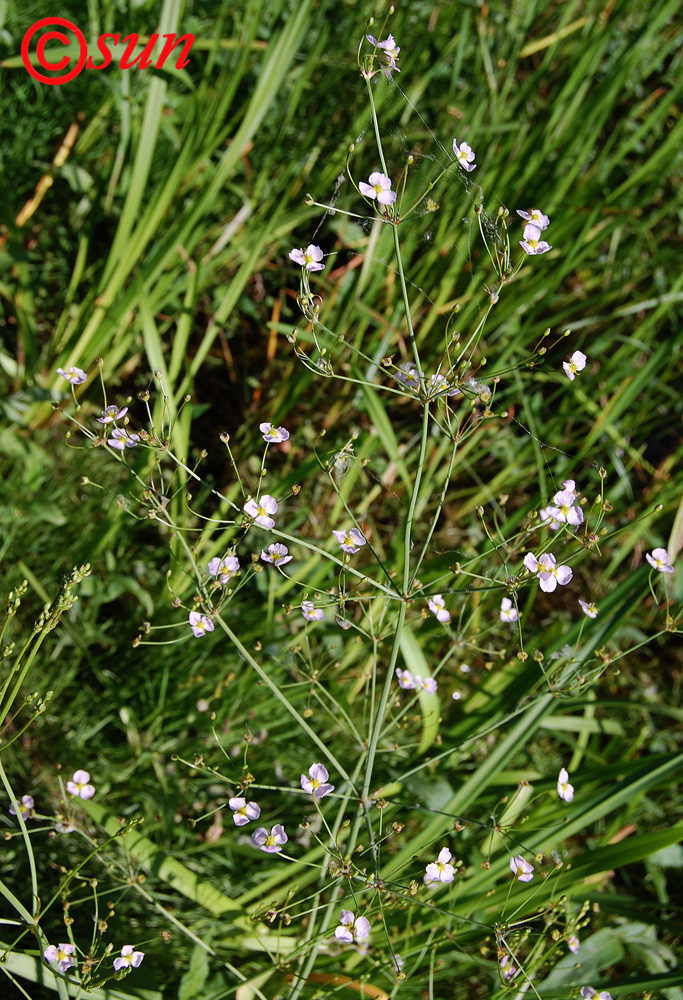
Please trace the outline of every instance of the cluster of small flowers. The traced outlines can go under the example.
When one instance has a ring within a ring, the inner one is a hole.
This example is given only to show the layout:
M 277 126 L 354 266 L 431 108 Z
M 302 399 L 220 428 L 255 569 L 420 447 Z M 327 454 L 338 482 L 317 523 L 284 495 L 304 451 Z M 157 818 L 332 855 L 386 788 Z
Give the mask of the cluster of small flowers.
M 309 767 L 308 775 L 301 773 L 301 788 L 319 800 L 334 790 L 335 786 L 328 782 L 329 773 L 322 763 L 315 763 Z M 278 853 L 282 851 L 282 846 L 289 840 L 282 824 L 277 824 L 272 827 L 270 833 L 266 827 L 258 827 L 252 835 L 252 840 L 264 853 Z M 255 802 L 248 802 L 242 797 L 230 798 L 228 804 L 233 813 L 233 819 L 236 826 L 242 826 L 260 817 L 261 810 L 259 805 Z
M 76 945 L 68 943 L 61 943 L 56 946 L 51 944 L 44 950 L 44 959 L 51 964 L 57 963 L 57 967 L 60 972 L 65 972 L 75 967 L 76 963 L 74 956 Z M 120 955 L 112 960 L 115 972 L 127 971 L 131 968 L 138 968 L 142 962 L 145 952 L 136 951 L 133 945 L 124 945 L 121 950 Z
M 110 433 L 105 439 L 105 443 L 112 448 L 122 451 L 128 448 L 135 448 L 140 442 L 140 436 L 132 433 L 123 427 L 114 426 Z M 127 407 L 119 408 L 113 404 L 103 409 L 100 417 L 96 418 L 98 423 L 107 426 L 123 419 L 129 411 Z M 87 379 L 86 373 L 75 365 L 66 370 L 58 368 L 56 372 L 73 385 L 83 384 Z
M 459 389 L 453 387 L 442 373 L 435 373 L 425 379 L 425 399 L 430 400 L 444 396 L 453 397 L 461 394 Z M 393 377 L 398 382 L 410 389 L 417 392 L 420 388 L 420 377 L 417 369 L 411 362 L 405 362 L 400 365 L 399 369 Z

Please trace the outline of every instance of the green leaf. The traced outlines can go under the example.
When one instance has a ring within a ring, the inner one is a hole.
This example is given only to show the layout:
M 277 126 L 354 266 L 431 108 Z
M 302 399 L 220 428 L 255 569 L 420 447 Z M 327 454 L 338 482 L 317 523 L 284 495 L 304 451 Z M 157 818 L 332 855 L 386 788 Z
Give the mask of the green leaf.
M 197 944 L 192 952 L 188 969 L 182 977 L 178 991 L 178 1000 L 197 1000 L 201 995 L 209 973 L 209 959 L 205 948 Z

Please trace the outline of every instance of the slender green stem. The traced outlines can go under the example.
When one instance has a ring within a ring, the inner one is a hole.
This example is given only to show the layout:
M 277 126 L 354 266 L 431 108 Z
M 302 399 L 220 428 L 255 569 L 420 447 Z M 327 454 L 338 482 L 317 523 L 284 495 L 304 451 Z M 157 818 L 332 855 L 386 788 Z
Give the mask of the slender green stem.
M 232 630 L 219 614 L 215 619 L 243 658 L 252 668 L 261 680 L 270 690 L 287 711 L 297 722 L 323 753 L 327 759 L 340 774 L 349 781 L 351 780 L 347 771 L 334 755 L 327 745 L 307 723 L 291 703 L 249 652 Z

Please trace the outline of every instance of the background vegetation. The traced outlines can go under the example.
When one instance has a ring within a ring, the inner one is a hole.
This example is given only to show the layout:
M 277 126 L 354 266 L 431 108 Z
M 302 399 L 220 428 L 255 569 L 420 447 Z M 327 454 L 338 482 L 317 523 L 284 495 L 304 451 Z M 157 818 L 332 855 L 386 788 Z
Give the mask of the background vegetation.
M 93 995 L 182 998 L 332 996 L 491 997 L 530 989 L 498 974 L 506 944 L 525 959 L 540 997 L 577 996 L 580 986 L 681 1000 L 683 976 L 676 962 L 681 910 L 681 652 L 675 633 L 683 588 L 680 571 L 650 588 L 644 552 L 666 545 L 673 560 L 681 547 L 681 164 L 681 25 L 676 1 L 399 4 L 389 26 L 401 47 L 401 74 L 373 91 L 395 175 L 413 154 L 416 190 L 440 173 L 454 136 L 474 146 L 478 166 L 472 185 L 450 173 L 432 193 L 439 210 L 414 214 L 401 230 L 414 329 L 425 371 L 435 370 L 453 323 L 466 340 L 486 302 L 491 273 L 473 207 L 483 201 L 486 227 L 499 209 L 539 206 L 551 217 L 553 253 L 529 261 L 493 308 L 475 359 L 477 378 L 499 373 L 494 421 L 480 420 L 460 450 L 421 580 L 426 589 L 461 561 L 483 577 L 493 571 L 491 533 L 512 537 L 568 477 L 591 499 L 599 495 L 604 466 L 607 537 L 574 566 L 574 582 L 552 601 L 519 595 L 527 649 L 562 665 L 584 626 L 585 683 L 558 691 L 547 683 L 537 659 L 518 660 L 518 635 L 497 620 L 502 589 L 470 588 L 452 642 L 436 622 L 415 615 L 405 661 L 433 670 L 442 661 L 438 728 L 418 702 L 393 703 L 373 776 L 384 831 L 403 823 L 381 858 L 361 853 L 355 863 L 394 881 L 384 934 L 378 914 L 369 957 L 326 944 L 308 934 L 324 850 L 295 824 L 316 811 L 294 792 L 319 748 L 218 630 L 200 641 L 132 645 L 143 622 L 169 626 L 182 620 L 167 587 L 191 602 L 191 582 L 177 537 L 160 525 L 129 474 L 150 475 L 149 452 L 130 452 L 127 468 L 72 429 L 50 403 L 75 411 L 56 368 L 79 365 L 93 376 L 78 392 L 81 421 L 92 426 L 104 403 L 95 359 L 102 358 L 108 401 L 129 402 L 134 428 L 146 426 L 145 391 L 155 425 L 172 419 L 171 450 L 201 472 L 201 485 L 179 467 L 166 481 L 173 522 L 189 529 L 201 555 L 222 553 L 235 531 L 216 538 L 196 514 L 226 513 L 211 488 L 238 502 L 241 492 L 221 431 L 250 492 L 262 466 L 261 420 L 287 425 L 293 439 L 270 458 L 281 495 L 299 483 L 303 492 L 287 508 L 287 532 L 319 545 L 353 508 L 386 566 L 401 569 L 397 530 L 407 510 L 419 447 L 419 410 L 409 398 L 381 396 L 350 380 L 376 381 L 380 359 L 411 360 L 390 228 L 321 212 L 305 198 L 350 210 L 354 194 L 342 176 L 350 142 L 356 179 L 377 168 L 366 90 L 355 57 L 368 17 L 385 13 L 364 2 L 92 3 L 2 6 L 1 364 L 0 486 L 6 590 L 30 586 L 2 641 L 28 647 L 30 669 L 5 720 L 1 760 L 15 797 L 30 792 L 43 819 L 29 822 L 30 846 L 5 808 L 2 883 L 33 914 L 31 864 L 40 883 L 41 929 L 51 943 L 65 939 L 65 914 L 83 951 L 137 942 L 147 955 L 140 969 Z M 304 632 L 298 611 L 302 586 L 263 572 L 252 575 L 224 616 L 276 687 L 350 772 L 361 758 L 352 727 L 367 735 L 378 665 L 362 641 L 328 622 Z M 190 30 L 197 38 L 186 70 L 85 72 L 64 87 L 41 86 L 26 73 L 18 53 L 25 30 L 49 12 L 78 22 L 89 41 L 104 31 Z M 298 275 L 287 252 L 312 240 L 331 255 L 315 287 L 324 323 L 367 357 L 337 349 L 334 382 L 301 363 L 287 335 L 313 358 L 313 334 L 297 308 Z M 240 840 L 224 803 L 247 771 L 265 816 L 288 822 L 292 852 L 312 867 L 282 865 Z M 9 995 L 48 996 L 58 985 L 40 959 L 40 939 L 7 924 L 3 971 Z M 410 895 L 409 884 L 447 841 L 465 870 L 451 896 Z M 516 883 L 508 905 L 508 860 L 524 852 L 560 852 L 565 865 L 534 892 Z M 76 833 L 54 835 L 53 813 L 66 808 L 57 783 L 79 766 L 91 771 L 98 795 L 73 811 Z M 34 638 L 33 623 L 74 566 L 91 566 L 56 629 Z M 430 438 L 416 519 L 426 525 L 436 509 L 448 442 Z M 328 562 L 303 547 L 292 574 L 312 594 L 330 588 Z M 356 460 L 336 486 L 319 466 L 354 437 Z M 560 816 L 554 786 L 562 765 L 576 780 L 576 802 Z M 588 354 L 588 369 L 570 386 L 561 363 L 576 348 Z M 581 935 L 580 967 L 551 936 L 571 926 Z M 596 624 L 578 621 L 577 599 L 590 595 L 602 609 Z M 523 365 L 549 327 L 551 348 L 535 366 Z M 117 818 L 143 821 L 122 839 Z M 393 953 L 403 955 L 406 979 L 397 982 Z M 466 593 L 455 575 L 441 590 Z M 5 894 L 2 919 L 17 920 Z

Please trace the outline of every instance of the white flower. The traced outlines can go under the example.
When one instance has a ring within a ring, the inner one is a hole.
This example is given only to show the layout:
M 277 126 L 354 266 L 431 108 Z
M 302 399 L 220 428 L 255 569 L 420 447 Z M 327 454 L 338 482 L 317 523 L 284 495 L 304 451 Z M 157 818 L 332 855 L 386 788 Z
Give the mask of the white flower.
M 430 611 L 436 616 L 438 621 L 445 624 L 451 620 L 451 615 L 445 606 L 445 602 L 441 594 L 437 594 L 430 598 L 428 604 Z
M 550 221 L 548 216 L 544 215 L 539 209 L 534 208 L 528 211 L 516 210 L 518 215 L 528 223 L 532 224 L 540 230 L 545 230 L 549 224 Z
M 308 776 L 302 773 L 300 779 L 302 789 L 310 794 L 313 794 L 318 800 L 334 790 L 335 786 L 328 782 L 329 775 L 327 769 L 320 763 L 315 763 L 309 767 Z
M 308 272 L 323 270 L 325 265 L 321 262 L 323 258 L 323 252 L 321 248 L 311 244 L 305 250 L 301 249 L 292 249 L 289 254 L 289 258 L 296 263 L 305 268 Z
M 235 826 L 241 826 L 246 825 L 249 821 L 258 819 L 261 812 L 260 808 L 256 802 L 248 802 L 242 797 L 234 797 L 229 799 L 228 803 L 229 807 L 233 812 L 233 818 Z
M 572 802 L 574 795 L 574 787 L 569 782 L 569 777 L 566 769 L 562 768 L 559 774 L 557 784 L 557 792 L 559 797 L 566 802 Z
M 396 673 L 400 687 L 405 690 L 414 690 L 416 685 L 411 672 L 407 669 L 403 670 L 397 667 L 396 669 Z
M 268 546 L 268 552 L 261 551 L 261 560 L 273 564 L 277 567 L 284 565 L 293 559 L 288 553 L 288 547 L 281 543 L 274 543 Z
M 323 620 L 325 616 L 323 610 L 314 606 L 313 602 L 309 601 L 303 601 L 301 605 L 301 610 L 304 618 L 309 622 Z
M 612 1000 L 611 994 L 607 991 L 601 991 L 598 993 L 591 987 L 583 987 L 580 992 L 581 996 L 585 1000 Z
M 595 619 L 598 614 L 598 610 L 597 606 L 593 603 L 588 603 L 579 598 L 579 603 L 585 615 L 590 618 Z
M 358 186 L 361 194 L 373 200 L 376 198 L 379 204 L 386 205 L 392 205 L 396 200 L 397 194 L 391 190 L 391 181 L 389 177 L 381 172 L 375 171 L 369 175 L 368 183 L 360 181 Z
M 569 362 L 563 362 L 563 369 L 570 381 L 574 380 L 576 374 L 586 368 L 587 356 L 580 351 L 575 351 L 572 355 Z
M 236 576 L 240 571 L 240 565 L 236 556 L 227 556 L 223 559 L 216 557 L 211 560 L 208 565 L 208 571 L 211 576 L 217 577 L 221 585 L 226 585 L 232 577 Z
M 518 619 L 518 612 L 511 599 L 507 597 L 504 597 L 501 602 L 500 616 L 500 620 L 504 622 L 516 622 Z
M 278 443 L 288 440 L 290 436 L 289 432 L 283 427 L 277 427 L 270 423 L 264 422 L 259 425 L 259 429 L 265 441 L 269 443 Z
M 527 862 L 520 854 L 510 859 L 510 867 L 513 873 L 519 881 L 528 882 L 533 878 L 534 866 Z
M 335 933 L 337 940 L 347 943 L 351 943 L 354 941 L 362 941 L 368 938 L 370 933 L 370 924 L 366 917 L 360 917 L 355 920 L 352 911 L 342 910 L 340 921 L 340 926 L 336 928 Z
M 646 553 L 646 558 L 652 567 L 664 573 L 669 574 L 674 573 L 674 567 L 671 563 L 667 550 L 661 547 L 653 550 L 652 553 Z
M 272 528 L 276 522 L 270 515 L 277 513 L 278 508 L 278 504 L 272 496 L 265 494 L 258 501 L 251 498 L 243 505 L 244 512 L 254 519 L 255 523 L 266 528 Z
M 536 255 L 544 253 L 553 248 L 546 241 L 540 239 L 541 231 L 536 225 L 530 224 L 525 226 L 523 234 L 524 239 L 519 243 L 528 255 Z
M 426 866 L 426 873 L 431 883 L 441 882 L 444 883 L 451 883 L 454 879 L 454 874 L 455 870 L 453 865 L 449 863 L 451 861 L 452 855 L 448 848 L 444 847 L 440 852 L 436 863 L 431 863 Z
M 575 499 L 578 495 L 578 491 L 576 489 L 575 481 L 570 479 L 569 479 L 562 482 L 563 489 L 571 493 Z
M 470 172 L 476 168 L 475 159 L 475 154 L 471 147 L 464 140 L 459 146 L 456 138 L 453 139 L 453 151 L 460 165 L 465 171 Z
M 580 947 L 580 941 L 577 935 L 570 935 L 567 939 L 567 945 L 571 953 L 576 955 L 579 951 Z
M 346 531 L 338 530 L 333 530 L 333 533 L 343 551 L 350 553 L 358 552 L 360 547 L 366 544 L 366 540 L 358 529 L 352 528 Z

